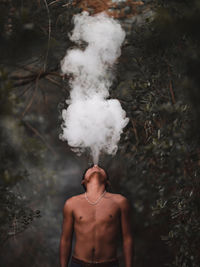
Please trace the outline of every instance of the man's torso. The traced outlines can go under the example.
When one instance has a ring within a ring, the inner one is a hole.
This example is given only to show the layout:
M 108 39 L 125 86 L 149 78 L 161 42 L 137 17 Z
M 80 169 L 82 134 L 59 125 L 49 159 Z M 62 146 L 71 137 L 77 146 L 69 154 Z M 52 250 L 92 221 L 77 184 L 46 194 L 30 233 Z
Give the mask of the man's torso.
M 106 192 L 103 198 L 95 205 L 91 205 L 86 199 L 84 194 L 73 197 L 73 205 L 74 227 L 75 238 L 76 240 L 73 255 L 74 257 L 90 262 L 97 262 L 109 260 L 113 259 L 117 257 L 117 249 L 120 231 L 121 230 L 120 217 L 120 206 L 119 204 L 122 196 L 118 194 L 113 194 Z

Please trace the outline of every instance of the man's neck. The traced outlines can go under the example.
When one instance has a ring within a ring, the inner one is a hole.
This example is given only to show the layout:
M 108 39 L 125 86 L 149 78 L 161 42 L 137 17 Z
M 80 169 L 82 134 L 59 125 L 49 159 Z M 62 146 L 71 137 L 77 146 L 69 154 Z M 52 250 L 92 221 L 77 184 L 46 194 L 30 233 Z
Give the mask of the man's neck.
M 101 195 L 105 190 L 105 184 L 100 183 L 99 179 L 99 175 L 98 174 L 94 174 L 90 179 L 90 181 L 87 185 L 87 195 L 93 197 L 94 199 Z

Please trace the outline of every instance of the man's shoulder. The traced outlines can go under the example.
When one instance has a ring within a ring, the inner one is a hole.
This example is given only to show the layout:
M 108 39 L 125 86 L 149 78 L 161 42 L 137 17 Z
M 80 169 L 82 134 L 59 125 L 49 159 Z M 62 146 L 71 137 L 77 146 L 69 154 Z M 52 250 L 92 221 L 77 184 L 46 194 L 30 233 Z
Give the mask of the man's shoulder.
M 76 195 L 69 198 L 65 201 L 64 206 L 64 212 L 70 211 L 73 212 L 75 208 L 76 208 L 78 203 L 78 199 L 83 198 L 84 196 L 84 194 L 78 194 L 80 195 Z
M 127 198 L 121 194 L 109 193 L 109 194 L 115 202 L 119 204 L 119 205 L 123 205 L 121 204 L 125 203 L 129 202 Z
M 65 205 L 72 205 L 77 202 L 78 199 L 80 199 L 84 198 L 84 193 L 77 195 L 75 195 L 69 198 L 65 201 Z
M 120 201 L 124 199 L 128 199 L 126 197 L 121 194 L 119 194 L 107 192 L 108 194 L 112 196 L 116 199 Z
M 132 212 L 132 206 L 130 201 L 124 196 L 120 194 L 113 194 L 114 196 L 114 198 L 113 198 L 116 203 L 117 203 L 118 207 L 120 210 L 121 214 L 127 215 L 129 216 Z

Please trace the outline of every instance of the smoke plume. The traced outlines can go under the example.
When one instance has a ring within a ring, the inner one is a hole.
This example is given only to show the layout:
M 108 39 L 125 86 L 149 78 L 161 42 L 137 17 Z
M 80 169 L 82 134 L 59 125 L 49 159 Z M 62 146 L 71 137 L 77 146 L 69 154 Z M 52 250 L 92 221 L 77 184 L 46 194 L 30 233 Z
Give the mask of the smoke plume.
M 118 147 L 117 145 L 124 127 L 128 124 L 128 119 L 125 112 L 117 99 L 107 99 L 109 96 L 109 89 L 112 83 L 113 78 L 112 67 L 116 60 L 121 54 L 121 46 L 125 37 L 125 33 L 118 22 L 108 16 L 104 13 L 100 13 L 94 16 L 89 16 L 88 12 L 84 12 L 74 16 L 74 28 L 70 38 L 73 42 L 82 47 L 87 47 L 82 49 L 75 48 L 67 51 L 66 55 L 61 62 L 61 69 L 63 73 L 72 75 L 70 82 L 71 91 L 70 92 L 70 98 L 66 101 L 69 106 L 62 111 L 63 122 L 62 127 L 63 133 L 59 136 L 63 141 L 67 140 L 73 151 L 80 154 L 88 148 L 90 149 L 94 164 L 98 164 L 99 157 L 101 152 L 113 155 L 117 152 Z

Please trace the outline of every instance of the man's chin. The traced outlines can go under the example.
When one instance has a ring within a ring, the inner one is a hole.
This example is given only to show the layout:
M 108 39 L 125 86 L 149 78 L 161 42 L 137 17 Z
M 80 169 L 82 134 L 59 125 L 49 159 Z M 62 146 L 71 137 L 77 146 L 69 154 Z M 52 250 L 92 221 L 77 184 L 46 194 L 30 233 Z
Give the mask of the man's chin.
M 95 170 L 90 174 L 90 178 L 94 177 L 94 174 L 100 174 L 101 172 L 97 170 Z

